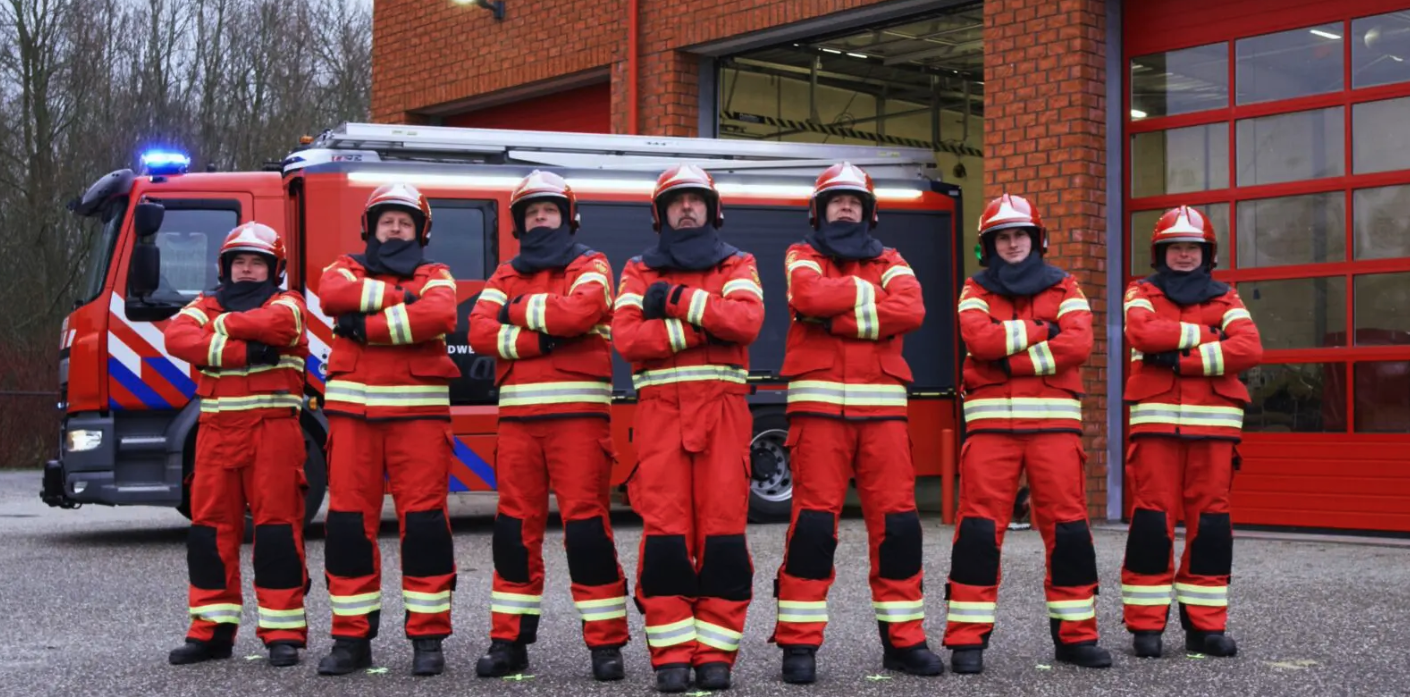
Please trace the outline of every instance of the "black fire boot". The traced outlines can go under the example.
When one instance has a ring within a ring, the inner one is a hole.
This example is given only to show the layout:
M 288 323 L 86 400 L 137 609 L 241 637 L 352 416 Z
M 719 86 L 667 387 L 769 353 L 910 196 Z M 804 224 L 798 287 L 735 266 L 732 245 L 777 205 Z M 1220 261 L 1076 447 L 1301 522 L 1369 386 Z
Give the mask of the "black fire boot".
M 285 667 L 297 665 L 300 661 L 299 651 L 297 646 L 291 643 L 283 642 L 276 642 L 267 646 L 269 666 L 278 667 Z
M 1145 658 L 1158 658 L 1162 656 L 1163 648 L 1161 632 L 1152 631 L 1135 631 L 1133 638 L 1133 646 L 1136 657 Z
M 941 675 L 944 671 L 944 665 L 942 659 L 928 648 L 925 643 L 904 649 L 886 649 L 883 658 L 884 669 L 901 671 L 911 675 L 924 676 L 932 676 Z
M 1231 657 L 1237 655 L 1237 647 L 1235 641 L 1223 632 L 1201 632 L 1194 630 L 1186 630 L 1186 652 L 1197 653 L 1215 657 Z
M 704 664 L 695 667 L 695 682 L 697 687 L 702 690 L 712 691 L 725 690 L 729 689 L 731 685 L 731 668 L 729 664 L 722 662 L 713 662 Z
M 229 659 L 233 653 L 231 644 L 207 642 L 198 640 L 187 639 L 184 645 L 171 651 L 169 655 L 169 663 L 173 665 L 181 665 L 197 663 L 217 659 Z
M 487 651 L 478 661 L 476 665 L 476 672 L 479 677 L 501 677 L 522 672 L 528 668 L 528 661 L 526 645 L 508 641 L 495 639 L 491 644 Z
M 337 638 L 329 654 L 321 660 L 318 666 L 318 673 L 322 675 L 343 675 L 362 669 L 372 667 L 372 658 L 370 648 L 370 640 L 364 639 L 357 639 Z
M 442 649 L 442 640 L 438 638 L 413 639 L 413 650 L 412 671 L 413 675 L 425 676 L 441 674 L 444 669 L 445 661 Z
M 1107 668 L 1111 666 L 1112 660 L 1109 651 L 1094 644 L 1085 644 L 1073 645 L 1059 644 L 1055 649 L 1055 659 L 1060 662 L 1067 663 L 1081 667 L 1092 668 Z
M 782 678 L 785 683 L 794 684 L 810 684 L 816 681 L 816 647 L 804 646 L 788 646 L 783 648 L 782 671 Z
M 951 670 L 957 674 L 978 674 L 983 672 L 983 648 L 957 648 L 952 650 L 951 657 Z
M 624 664 L 620 647 L 598 647 L 591 649 L 591 660 L 593 676 L 595 680 L 604 682 L 622 680 L 625 676 Z
M 685 692 L 690 683 L 691 672 L 689 664 L 666 664 L 656 668 L 656 691 L 664 693 L 678 693 Z

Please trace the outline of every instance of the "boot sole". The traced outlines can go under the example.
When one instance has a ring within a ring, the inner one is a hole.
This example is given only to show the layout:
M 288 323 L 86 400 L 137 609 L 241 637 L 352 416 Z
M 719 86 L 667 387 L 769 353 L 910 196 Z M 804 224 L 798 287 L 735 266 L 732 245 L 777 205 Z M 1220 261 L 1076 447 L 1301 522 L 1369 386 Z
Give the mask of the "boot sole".
M 325 668 L 321 665 L 318 669 L 318 675 L 337 676 L 349 674 L 357 671 L 366 669 L 371 667 L 373 663 L 369 660 L 364 662 L 359 662 L 347 670 Z
M 937 669 L 932 669 L 914 670 L 907 668 L 903 661 L 883 658 L 883 667 L 888 670 L 902 672 L 910 675 L 923 676 L 936 676 L 944 674 L 944 667 L 943 663 L 939 665 Z
M 950 668 L 953 673 L 958 674 L 966 674 L 970 675 L 983 673 L 984 669 L 982 665 L 978 666 L 963 666 L 952 663 Z
M 413 669 L 412 674 L 416 676 L 430 676 L 439 675 L 444 672 L 444 665 L 443 665 L 428 669 Z
M 1104 662 L 1090 663 L 1083 663 L 1067 658 L 1058 657 L 1054 659 L 1058 662 L 1084 668 L 1101 669 L 1110 668 L 1113 663 L 1109 660 Z
M 502 671 L 494 669 L 482 671 L 477 664 L 476 672 L 477 676 L 483 678 L 501 678 L 510 675 L 521 673 L 528 670 L 528 662 L 521 665 L 511 665 Z

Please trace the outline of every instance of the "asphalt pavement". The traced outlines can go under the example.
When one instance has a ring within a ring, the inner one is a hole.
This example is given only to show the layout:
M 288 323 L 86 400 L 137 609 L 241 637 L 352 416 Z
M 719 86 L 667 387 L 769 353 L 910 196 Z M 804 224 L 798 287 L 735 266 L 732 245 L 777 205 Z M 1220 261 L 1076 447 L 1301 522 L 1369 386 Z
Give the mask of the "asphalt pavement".
M 77 511 L 51 510 L 38 501 L 39 472 L 0 472 L 0 695 L 438 695 L 654 695 L 640 615 L 630 612 L 633 641 L 626 649 L 628 677 L 623 683 L 593 683 L 570 599 L 561 530 L 552 524 L 546 543 L 548 580 L 538 644 L 530 647 L 531 670 L 516 680 L 479 680 L 472 664 L 488 643 L 492 496 L 451 497 L 460 586 L 454 601 L 456 634 L 446 642 L 448 670 L 442 677 L 414 678 L 409 674 L 411 650 L 398 625 L 401 615 L 394 517 L 387 511 L 380 541 L 386 571 L 382 636 L 373 643 L 376 670 L 338 678 L 317 676 L 314 665 L 330 646 L 328 597 L 322 580 L 323 540 L 316 531 L 309 541 L 311 647 L 298 667 L 273 669 L 254 634 L 249 547 L 245 547 L 246 617 L 233 659 L 183 667 L 168 666 L 165 655 L 182 641 L 186 619 L 184 518 L 170 509 L 85 507 Z M 1239 641 L 1240 655 L 1225 660 L 1185 655 L 1177 621 L 1167 630 L 1164 659 L 1135 659 L 1120 620 L 1119 567 L 1126 537 L 1118 529 L 1095 532 L 1102 589 L 1097 614 L 1116 665 L 1100 672 L 1054 663 L 1042 594 L 1042 542 L 1035 531 L 1008 533 L 996 630 L 983 675 L 918 678 L 884 672 L 868 593 L 865 532 L 858 516 L 842 522 L 837 582 L 829 601 L 828 640 L 819 654 L 819 681 L 807 687 L 785 685 L 779 678 L 779 649 L 767 643 L 774 616 L 771 581 L 783 553 L 784 526 L 752 525 L 748 535 L 756 565 L 755 596 L 731 694 L 836 697 L 934 695 L 1410 695 L 1410 550 L 1394 546 L 1243 538 L 1236 540 L 1231 632 Z M 932 647 L 939 648 L 944 616 L 943 582 L 949 563 L 951 529 L 931 514 L 925 523 L 926 624 Z M 622 565 L 634 570 L 641 523 L 626 511 L 613 514 Z

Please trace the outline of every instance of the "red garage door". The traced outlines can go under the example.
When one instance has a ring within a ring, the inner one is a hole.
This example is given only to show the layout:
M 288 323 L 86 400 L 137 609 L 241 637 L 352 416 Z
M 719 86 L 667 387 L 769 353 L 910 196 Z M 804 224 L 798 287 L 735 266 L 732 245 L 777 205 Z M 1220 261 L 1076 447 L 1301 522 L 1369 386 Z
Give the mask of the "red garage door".
M 1242 470 L 1235 478 L 1233 511 L 1236 523 L 1410 531 L 1410 131 L 1403 126 L 1410 109 L 1410 2 L 1293 0 L 1143 0 L 1127 3 L 1123 40 L 1126 125 L 1125 157 L 1131 176 L 1123 183 L 1128 222 L 1128 278 L 1149 274 L 1149 239 L 1161 210 L 1184 203 L 1206 211 L 1221 235 L 1218 277 L 1236 286 L 1264 336 L 1265 364 L 1243 376 L 1253 398 L 1246 415 Z
M 610 83 L 597 84 L 446 117 L 444 121 L 445 126 L 593 133 L 611 133 L 611 94 Z

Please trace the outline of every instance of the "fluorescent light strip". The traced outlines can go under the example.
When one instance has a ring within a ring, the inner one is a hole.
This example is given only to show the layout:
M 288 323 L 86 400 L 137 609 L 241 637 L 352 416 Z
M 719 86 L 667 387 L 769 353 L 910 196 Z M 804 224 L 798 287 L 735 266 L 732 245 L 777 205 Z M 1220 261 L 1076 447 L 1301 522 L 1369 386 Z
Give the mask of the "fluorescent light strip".
M 1343 37 L 1340 35 L 1318 29 L 1310 29 L 1309 32 L 1314 35 L 1331 40 L 1339 40 Z
M 400 181 L 417 185 L 449 187 L 512 188 L 522 180 L 517 177 L 482 175 L 464 175 L 413 173 L 352 172 L 347 175 L 350 182 L 380 184 Z M 722 182 L 716 185 L 723 196 L 780 197 L 806 199 L 812 195 L 812 187 L 804 185 L 768 184 L 745 184 Z M 604 193 L 636 193 L 648 195 L 654 190 L 655 180 L 639 180 L 592 178 L 568 178 L 567 183 L 576 191 Z M 923 195 L 923 190 L 915 189 L 881 187 L 875 190 L 880 200 L 915 200 Z

